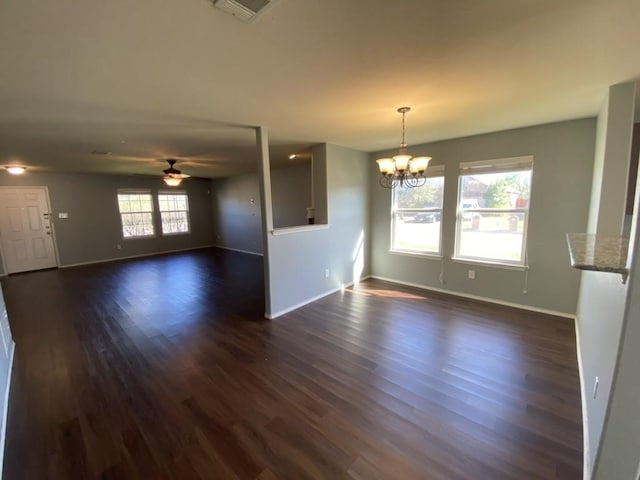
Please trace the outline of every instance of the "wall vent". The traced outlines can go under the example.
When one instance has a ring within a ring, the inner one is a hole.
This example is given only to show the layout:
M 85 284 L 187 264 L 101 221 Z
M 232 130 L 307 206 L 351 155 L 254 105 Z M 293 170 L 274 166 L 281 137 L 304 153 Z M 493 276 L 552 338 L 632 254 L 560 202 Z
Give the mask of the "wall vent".
M 272 6 L 277 0 L 212 0 L 214 5 L 214 6 L 246 23 L 250 23 L 254 21 Z

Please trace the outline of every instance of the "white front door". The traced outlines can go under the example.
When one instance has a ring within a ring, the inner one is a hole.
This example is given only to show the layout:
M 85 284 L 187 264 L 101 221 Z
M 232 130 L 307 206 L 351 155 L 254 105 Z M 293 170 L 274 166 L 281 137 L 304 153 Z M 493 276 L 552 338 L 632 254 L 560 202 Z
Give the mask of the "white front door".
M 8 274 L 12 273 L 56 267 L 57 263 L 51 229 L 48 193 L 45 187 L 27 187 L 23 188 L 5 187 L 0 187 L 0 232 L 3 258 Z

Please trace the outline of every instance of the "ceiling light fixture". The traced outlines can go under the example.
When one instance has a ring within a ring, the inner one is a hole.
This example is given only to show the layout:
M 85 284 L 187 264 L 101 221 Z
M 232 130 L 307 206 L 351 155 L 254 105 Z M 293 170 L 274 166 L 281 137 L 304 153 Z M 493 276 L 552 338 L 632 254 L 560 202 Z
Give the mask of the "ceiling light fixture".
M 296 154 L 291 154 L 287 156 L 289 157 L 288 158 L 291 160 L 295 159 L 296 158 Z
M 182 172 L 173 167 L 176 162 L 176 159 L 167 159 L 168 164 L 171 166 L 163 171 L 164 175 L 163 180 L 167 186 L 173 187 L 181 185 L 182 179 L 189 178 L 189 175 L 180 173 Z
M 23 174 L 26 170 L 26 167 L 22 166 L 17 166 L 11 165 L 13 166 L 7 166 L 5 167 L 8 172 L 9 173 L 13 175 L 19 175 Z
M 379 181 L 380 185 L 386 188 L 395 188 L 397 185 L 412 188 L 421 186 L 426 183 L 426 178 L 425 173 L 431 157 L 422 156 L 420 157 L 413 157 L 407 153 L 407 146 L 405 142 L 405 114 L 410 111 L 410 107 L 401 107 L 397 111 L 402 114 L 402 141 L 398 154 L 390 158 L 382 158 L 377 160 L 380 172 L 382 176 Z
M 170 187 L 178 186 L 181 184 L 182 180 L 181 178 L 176 178 L 169 175 L 166 175 L 163 180 L 167 186 L 172 186 Z

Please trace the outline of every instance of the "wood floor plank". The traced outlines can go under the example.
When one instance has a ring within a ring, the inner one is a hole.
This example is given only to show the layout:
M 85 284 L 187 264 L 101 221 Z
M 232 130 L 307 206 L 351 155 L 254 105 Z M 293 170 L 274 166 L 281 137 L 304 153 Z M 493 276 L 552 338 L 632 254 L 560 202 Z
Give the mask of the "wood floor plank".
M 41 479 L 229 479 L 273 480 L 302 479 L 456 479 L 573 480 L 582 478 L 582 418 L 573 322 L 566 319 L 467 300 L 370 279 L 269 322 L 264 319 L 262 258 L 218 249 L 206 250 L 74 268 L 13 275 L 1 279 L 16 347 L 8 420 L 4 480 Z

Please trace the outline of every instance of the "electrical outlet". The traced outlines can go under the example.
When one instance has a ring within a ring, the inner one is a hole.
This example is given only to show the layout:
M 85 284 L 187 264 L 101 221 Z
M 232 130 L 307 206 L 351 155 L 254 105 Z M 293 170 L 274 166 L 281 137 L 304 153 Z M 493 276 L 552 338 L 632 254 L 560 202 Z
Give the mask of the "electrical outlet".
M 324 274 L 325 278 L 329 278 L 330 274 L 330 273 L 329 269 L 325 269 Z
M 475 280 L 476 276 L 475 275 L 475 270 L 468 270 L 468 279 L 470 279 Z
M 116 247 L 118 250 L 121 250 L 122 246 L 121 244 L 117 244 Z
M 593 390 L 593 398 L 596 399 L 598 390 L 599 383 L 599 379 L 597 375 L 595 378 Z

